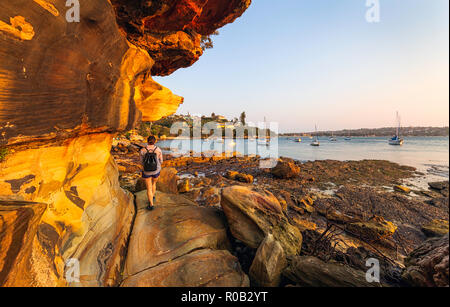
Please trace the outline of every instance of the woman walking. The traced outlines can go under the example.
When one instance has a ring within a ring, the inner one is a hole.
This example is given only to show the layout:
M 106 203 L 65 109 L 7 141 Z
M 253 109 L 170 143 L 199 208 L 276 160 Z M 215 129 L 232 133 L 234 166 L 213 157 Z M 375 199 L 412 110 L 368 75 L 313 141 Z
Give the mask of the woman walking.
M 154 144 L 156 144 L 156 140 L 155 136 L 149 136 L 147 140 L 148 144 L 140 150 L 139 154 L 140 154 L 141 163 L 143 167 L 142 176 L 145 181 L 147 193 L 149 204 L 147 208 L 149 211 L 154 209 L 155 196 L 156 190 L 156 184 L 160 175 L 161 170 L 163 161 L 163 157 L 161 149 Z

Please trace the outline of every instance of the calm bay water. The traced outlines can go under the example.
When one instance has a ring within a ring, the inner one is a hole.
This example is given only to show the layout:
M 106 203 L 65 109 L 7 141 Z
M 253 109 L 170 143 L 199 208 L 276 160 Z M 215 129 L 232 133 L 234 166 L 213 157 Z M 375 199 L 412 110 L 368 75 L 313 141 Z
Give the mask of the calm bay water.
M 376 159 L 381 160 L 387 160 L 401 164 L 416 167 L 419 171 L 441 177 L 449 178 L 449 137 L 406 137 L 404 146 L 392 146 L 388 144 L 388 137 L 376 137 L 354 138 L 347 140 L 343 138 L 337 138 L 337 142 L 332 142 L 324 137 L 319 139 L 321 143 L 320 147 L 309 146 L 312 140 L 308 138 L 303 138 L 301 143 L 294 142 L 294 138 L 280 138 L 272 143 L 270 147 L 258 145 L 257 140 L 250 140 L 236 139 L 235 143 L 231 140 L 227 140 L 223 143 L 207 140 L 176 140 L 162 141 L 157 144 L 161 147 L 169 147 L 180 153 L 185 153 L 191 150 L 195 152 L 209 152 L 213 151 L 220 152 L 235 151 L 246 154 L 258 154 L 265 157 L 278 155 L 304 161 L 323 160 L 328 159 L 345 161 L 350 160 Z

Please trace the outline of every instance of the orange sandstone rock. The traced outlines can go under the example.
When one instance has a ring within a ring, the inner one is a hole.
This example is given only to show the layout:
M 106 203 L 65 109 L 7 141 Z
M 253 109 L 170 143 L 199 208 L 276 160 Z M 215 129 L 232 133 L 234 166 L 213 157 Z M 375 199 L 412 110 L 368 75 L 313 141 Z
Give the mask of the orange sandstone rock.
M 282 246 L 287 255 L 295 255 L 300 252 L 302 243 L 302 236 L 299 230 L 290 224 L 284 214 L 281 206 L 277 199 L 270 192 L 264 191 L 258 192 L 242 186 L 234 186 L 223 189 L 222 194 L 221 205 L 226 216 L 233 236 L 250 247 L 257 248 L 264 239 L 267 234 L 271 233 L 274 237 Z
M 110 155 L 112 135 L 108 134 L 95 134 L 68 140 L 58 145 L 33 148 L 9 154 L 6 160 L 0 163 L 0 199 L 15 201 L 23 200 L 42 203 L 47 205 L 40 218 L 36 221 L 37 235 L 30 240 L 35 240 L 35 255 L 44 253 L 45 257 L 39 257 L 45 264 L 34 261 L 30 271 L 42 272 L 41 265 L 46 267 L 45 278 L 36 273 L 28 285 L 47 286 L 55 286 L 67 284 L 64 278 L 64 263 L 69 258 L 77 258 L 80 263 L 81 285 L 92 286 L 113 285 L 118 282 L 120 268 L 124 260 L 123 254 L 134 214 L 133 196 L 119 187 L 117 166 Z
M 157 190 L 163 192 L 167 193 L 178 194 L 178 182 L 179 178 L 177 174 L 178 173 L 176 169 L 174 168 L 162 168 L 159 179 L 157 183 Z
M 125 268 L 123 286 L 188 286 L 192 287 L 201 286 L 249 286 L 248 277 L 243 273 L 237 260 L 227 250 L 229 246 L 225 222 L 217 211 L 211 208 L 200 207 L 191 201 L 179 195 L 157 192 L 156 206 L 155 210 L 149 211 L 145 208 L 147 203 L 145 192 L 139 192 L 136 199 L 138 210 L 136 221 L 131 238 Z

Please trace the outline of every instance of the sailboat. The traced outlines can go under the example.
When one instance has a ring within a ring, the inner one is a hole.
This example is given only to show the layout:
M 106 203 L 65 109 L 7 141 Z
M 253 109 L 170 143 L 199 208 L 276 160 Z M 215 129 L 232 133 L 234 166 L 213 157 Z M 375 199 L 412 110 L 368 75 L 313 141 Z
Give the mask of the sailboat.
M 320 144 L 317 134 L 317 124 L 315 127 L 315 134 L 313 142 L 312 141 L 310 145 L 313 146 L 317 147 L 321 145 Z
M 397 111 L 397 117 L 396 115 L 398 125 L 397 125 L 395 137 L 394 135 L 389 141 L 389 145 L 400 146 L 404 144 L 404 140 L 401 138 L 400 137 L 400 124 L 401 126 L 399 114 Z
M 332 131 L 332 134 L 330 138 L 331 143 L 332 142 L 336 142 L 337 140 L 335 136 L 334 138 L 334 134 Z

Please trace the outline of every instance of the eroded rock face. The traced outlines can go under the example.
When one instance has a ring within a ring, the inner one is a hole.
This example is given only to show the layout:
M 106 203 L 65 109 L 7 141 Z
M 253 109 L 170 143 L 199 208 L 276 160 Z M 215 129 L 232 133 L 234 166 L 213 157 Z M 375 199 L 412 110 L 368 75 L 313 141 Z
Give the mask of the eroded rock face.
M 134 216 L 133 197 L 119 187 L 117 167 L 110 154 L 113 133 L 133 128 L 140 119 L 152 121 L 174 113 L 183 99 L 154 81 L 152 75 L 162 75 L 192 64 L 201 56 L 201 36 L 210 33 L 241 15 L 250 4 L 250 0 L 164 1 L 80 0 L 81 10 L 80 22 L 68 23 L 66 19 L 66 0 L 0 1 L 0 149 L 7 149 L 6 157 L 0 161 L 0 200 L 44 203 L 46 207 L 39 221 L 32 220 L 26 246 L 32 245 L 31 253 L 43 262 L 35 262 L 23 279 L 15 278 L 17 284 L 51 286 L 67 285 L 64 275 L 64 262 L 71 257 L 80 261 L 81 285 L 97 286 L 114 285 L 118 283 L 126 253 L 125 249 Z M 11 284 L 12 272 L 25 272 L 21 264 L 15 262 L 2 282 Z M 40 275 L 30 274 L 39 271 Z
M 265 191 L 258 192 L 242 186 L 234 186 L 223 189 L 222 194 L 221 205 L 226 216 L 232 233 L 235 238 L 243 242 L 250 247 L 257 249 L 268 233 L 272 233 L 274 237 L 282 246 L 287 255 L 296 255 L 301 251 L 302 237 L 300 231 L 295 227 L 290 224 L 284 214 L 280 204 L 276 198 L 269 192 Z
M 342 264 L 331 262 L 327 263 L 317 258 L 308 256 L 298 256 L 293 259 L 284 273 L 287 277 L 298 285 L 304 287 L 369 287 L 380 286 L 380 284 L 372 283 L 368 283 L 365 277 L 365 273 Z
M 174 113 L 182 99 L 152 80 L 150 74 L 154 62 L 146 51 L 128 43 L 116 23 L 116 15 L 110 3 L 106 0 L 84 1 L 80 4 L 82 8 L 80 23 L 67 23 L 65 19 L 66 1 L 58 0 L 52 2 L 53 11 L 49 12 L 47 8 L 41 5 L 47 1 L 18 0 L 0 3 L 0 22 L 8 25 L 10 17 L 14 18 L 10 27 L 27 31 L 28 35 L 15 33 L 4 26 L 0 28 L 0 83 L 2 90 L 0 94 L 0 145 L 21 143 L 36 139 L 47 139 L 64 138 L 85 133 L 131 129 L 146 111 L 150 111 L 148 117 L 152 119 Z M 18 11 L 21 15 L 15 18 Z
M 39 271 L 32 265 L 32 261 L 39 260 L 34 258 L 33 251 L 34 242 L 38 228 L 39 221 L 48 205 L 40 203 L 24 202 L 0 201 L 0 286 L 24 286 L 33 284 L 35 277 L 45 272 Z
M 174 113 L 183 99 L 152 80 L 151 75 L 166 75 L 181 67 L 189 67 L 202 56 L 201 37 L 236 19 L 249 7 L 251 0 L 219 1 L 215 0 L 143 1 L 113 0 L 113 6 L 107 0 L 81 1 L 81 22 L 68 23 L 65 18 L 67 8 L 65 0 L 45 1 L 18 0 L 0 3 L 0 83 L 2 90 L 0 94 L 0 145 L 26 142 L 30 139 L 50 139 L 100 131 L 119 131 L 131 129 L 142 116 L 146 120 L 155 120 Z
M 30 238 L 32 243 L 34 239 L 33 252 L 46 262 L 46 278 L 41 278 L 37 274 L 31 285 L 51 286 L 64 285 L 64 261 L 69 258 L 77 258 L 80 263 L 81 284 L 90 286 L 113 285 L 117 282 L 123 260 L 123 256 L 134 215 L 133 196 L 119 187 L 117 165 L 109 154 L 112 136 L 108 133 L 84 136 L 66 141 L 58 145 L 23 150 L 9 156 L 5 162 L 1 163 L 0 172 L 0 199 L 33 201 L 47 204 L 45 212 L 41 213 L 41 218 L 35 221 L 38 235 Z M 26 286 L 21 279 L 15 280 Z
M 419 287 L 449 287 L 449 235 L 447 234 L 440 238 L 433 238 L 426 241 L 409 255 L 405 262 L 406 266 L 407 266 L 403 274 L 404 280 L 412 286 Z
M 155 210 L 149 211 L 145 208 L 147 203 L 147 196 L 145 191 L 137 194 L 138 213 L 129 246 L 122 286 L 226 286 L 248 286 L 248 278 L 241 270 L 237 259 L 230 254 L 225 222 L 217 210 L 201 207 L 179 195 L 171 194 L 157 193 Z
M 251 0 L 180 0 L 176 1 L 166 0 L 149 1 L 139 0 L 131 2 L 126 0 L 111 0 L 116 11 L 119 26 L 127 33 L 128 40 L 135 45 L 145 49 L 156 62 L 151 71 L 153 75 L 167 75 L 182 67 L 190 66 L 199 59 L 203 52 L 201 45 L 201 37 L 212 33 L 217 29 L 233 21 L 242 15 L 251 3 Z

